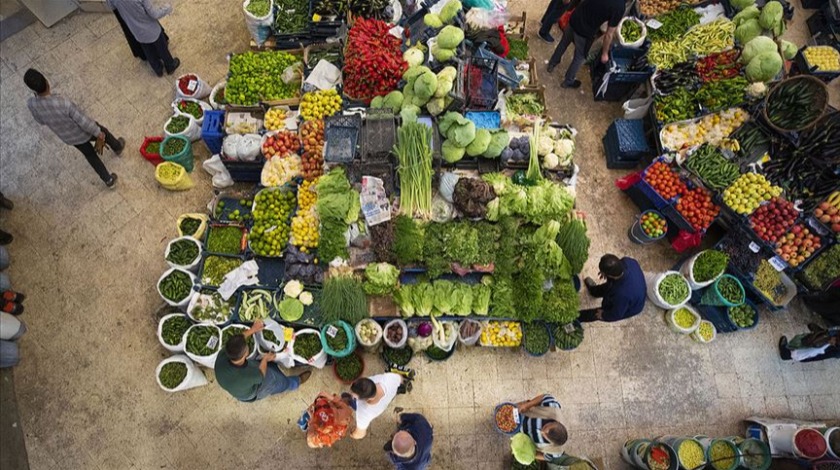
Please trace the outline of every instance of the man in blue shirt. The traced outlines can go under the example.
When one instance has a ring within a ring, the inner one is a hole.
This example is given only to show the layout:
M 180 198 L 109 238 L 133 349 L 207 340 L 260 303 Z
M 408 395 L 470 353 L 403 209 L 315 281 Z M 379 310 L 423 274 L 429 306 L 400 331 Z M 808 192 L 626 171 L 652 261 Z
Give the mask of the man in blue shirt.
M 399 416 L 398 431 L 394 434 L 391 440 L 385 444 L 384 448 L 390 461 L 394 464 L 396 470 L 424 470 L 428 468 L 431 462 L 431 453 L 433 438 L 433 428 L 422 415 L 414 413 L 404 413 Z
M 644 275 L 638 262 L 634 259 L 626 257 L 620 259 L 613 254 L 605 254 L 599 262 L 600 277 L 606 281 L 598 286 L 593 279 L 587 277 L 584 282 L 590 294 L 595 297 L 603 298 L 601 308 L 582 310 L 578 321 L 585 322 L 601 321 L 608 322 L 614 322 L 629 318 L 638 314 L 643 310 L 646 297 L 646 285 Z

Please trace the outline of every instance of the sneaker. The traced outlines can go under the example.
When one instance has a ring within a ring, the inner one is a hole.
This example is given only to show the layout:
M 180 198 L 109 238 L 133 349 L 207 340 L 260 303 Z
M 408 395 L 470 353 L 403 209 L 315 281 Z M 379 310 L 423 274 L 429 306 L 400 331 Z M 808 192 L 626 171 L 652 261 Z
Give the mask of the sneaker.
M 22 304 L 26 297 L 25 295 L 14 291 L 9 290 L 2 293 L 2 300 L 6 302 L 12 302 Z
M 165 73 L 169 74 L 167 75 L 172 75 L 179 67 L 181 62 L 179 58 L 174 58 L 173 61 L 173 67 Z
M 312 371 L 305 371 L 298 376 L 300 379 L 300 383 L 301 385 L 305 383 L 309 380 L 312 375 Z
M 115 188 L 115 186 L 117 182 L 118 177 L 115 173 L 111 173 L 111 178 L 110 180 L 106 182 L 106 186 L 111 189 Z
M 561 85 L 562 88 L 566 88 L 575 89 L 580 87 L 581 85 L 581 81 L 579 80 L 573 80 L 575 81 L 570 84 L 563 82 Z
M 2 230 L 0 230 L 0 245 L 6 245 L 11 244 L 14 238 L 11 234 Z
M 11 302 L 4 302 L 1 308 L 2 312 L 8 313 L 16 316 L 22 314 L 24 310 L 24 306 L 17 303 Z
M 779 340 L 778 345 L 779 355 L 782 360 L 791 360 L 791 353 L 787 346 L 787 340 L 786 336 L 782 336 Z
M 541 39 L 547 43 L 552 43 L 555 41 L 552 35 L 548 32 L 538 31 L 538 35 Z
M 124 138 L 121 137 L 117 139 L 120 145 L 119 150 L 114 150 L 115 155 L 120 156 L 122 156 L 121 155 L 125 148 L 126 142 Z
M 807 327 L 810 332 L 819 332 L 824 330 L 824 328 L 819 325 L 815 323 L 809 323 L 808 322 Z
M 548 64 L 546 69 L 549 74 L 553 73 L 554 70 L 556 66 L 554 65 Z

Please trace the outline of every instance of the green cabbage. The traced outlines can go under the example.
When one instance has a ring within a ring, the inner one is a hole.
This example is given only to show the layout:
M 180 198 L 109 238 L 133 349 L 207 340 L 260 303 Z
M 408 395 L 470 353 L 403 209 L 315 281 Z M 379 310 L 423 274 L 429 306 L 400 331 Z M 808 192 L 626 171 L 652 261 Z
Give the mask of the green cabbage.
M 440 47 L 437 43 L 434 43 L 431 48 L 431 52 L 434 59 L 439 62 L 446 62 L 450 60 L 455 56 L 456 50 L 454 49 L 449 49 Z
M 773 80 L 781 70 L 783 65 L 783 61 L 780 55 L 774 51 L 768 51 L 760 54 L 752 59 L 747 66 L 745 70 L 747 79 L 751 82 L 765 82 Z
M 457 76 L 457 70 L 452 66 L 446 66 L 437 74 L 438 80 L 454 81 Z
M 428 67 L 421 65 L 417 65 L 415 66 L 410 66 L 403 75 L 403 79 L 409 81 L 419 76 L 427 71 L 432 72 Z
M 751 6 L 755 6 L 755 0 L 730 0 L 730 3 L 735 9 L 739 10 L 743 10 Z
M 383 108 L 389 108 L 395 111 L 399 111 L 402 107 L 404 97 L 402 92 L 398 90 L 394 90 L 387 94 L 384 98 L 382 105 Z
M 372 263 L 367 266 L 365 270 L 366 281 L 363 286 L 366 294 L 371 295 L 386 295 L 391 293 L 397 288 L 400 271 L 394 266 L 388 263 Z
M 452 111 L 448 112 L 439 120 L 438 125 L 439 132 L 445 136 L 449 128 L 453 123 L 461 121 L 465 119 L 464 116 L 457 112 Z
M 443 27 L 443 22 L 441 18 L 436 14 L 432 13 L 427 13 L 429 14 L 424 15 L 424 23 L 425 25 L 435 29 L 439 29 Z
M 798 52 L 798 48 L 795 44 L 785 40 L 782 40 L 781 42 L 783 54 L 785 59 L 790 60 L 794 58 Z
M 516 461 L 524 465 L 531 465 L 536 459 L 536 446 L 530 437 L 524 433 L 520 432 L 511 438 L 511 451 Z
M 441 10 L 439 15 L 441 20 L 445 23 L 449 24 L 453 21 L 458 12 L 462 9 L 462 3 L 458 0 L 450 0 Z
M 434 98 L 443 98 L 447 96 L 454 86 L 454 80 L 450 80 L 443 78 L 438 73 L 437 84 L 437 88 L 434 94 Z
M 373 109 L 379 109 L 383 107 L 384 97 L 380 96 L 376 96 L 371 100 L 370 107 Z
M 442 143 L 441 153 L 443 160 L 449 163 L 454 163 L 461 160 L 465 154 L 465 147 L 459 147 L 452 142 L 453 141 L 447 139 Z
M 412 104 L 404 104 L 400 113 L 400 115 L 403 123 L 410 122 L 417 122 L 417 117 L 421 112 L 420 108 Z
M 509 137 L 508 132 L 504 129 L 499 129 L 491 132 L 491 139 L 487 149 L 481 156 L 485 158 L 498 158 L 509 142 Z
M 461 121 L 455 123 L 449 127 L 446 133 L 447 140 L 453 140 L 453 144 L 459 147 L 466 148 L 474 139 L 476 135 L 476 128 L 473 122 L 465 118 Z
M 440 49 L 456 49 L 464 39 L 464 31 L 455 26 L 449 25 L 444 27 L 437 36 L 437 44 Z
M 437 77 L 431 70 L 426 69 L 423 73 L 416 77 L 413 88 L 415 96 L 423 100 L 427 101 L 433 96 L 437 88 Z
M 771 38 L 764 36 L 759 36 L 746 43 L 739 60 L 742 64 L 747 64 L 756 56 L 763 52 L 776 51 L 777 49 L 776 43 Z
M 735 30 L 735 39 L 740 44 L 745 44 L 761 34 L 762 33 L 762 29 L 757 19 L 749 19 L 742 22 Z
M 481 128 L 475 132 L 475 137 L 471 143 L 466 148 L 466 155 L 475 157 L 484 153 L 490 145 L 491 137 L 490 130 Z
M 759 23 L 764 29 L 773 31 L 774 35 L 779 36 L 784 32 L 784 22 L 783 17 L 784 13 L 783 6 L 777 0 L 772 0 L 765 5 L 761 10 L 759 18 Z
M 755 19 L 757 20 L 760 14 L 760 11 L 757 6 L 753 5 L 744 9 L 738 13 L 733 17 L 732 21 L 736 26 L 740 26 L 744 21 L 751 19 Z
M 444 111 L 446 106 L 444 98 L 434 98 L 430 100 L 426 103 L 426 108 L 431 116 L 435 116 L 439 115 Z

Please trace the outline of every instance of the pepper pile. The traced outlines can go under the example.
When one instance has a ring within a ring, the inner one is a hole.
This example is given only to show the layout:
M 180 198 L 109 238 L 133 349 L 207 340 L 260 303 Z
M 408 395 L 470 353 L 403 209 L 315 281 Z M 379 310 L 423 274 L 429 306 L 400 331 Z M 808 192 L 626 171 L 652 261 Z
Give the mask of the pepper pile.
M 732 50 L 711 54 L 697 60 L 695 66 L 696 70 L 703 82 L 707 82 L 735 77 L 739 75 L 742 66 L 737 62 L 738 50 L 732 48 Z
M 344 91 L 347 96 L 363 100 L 367 100 L 377 96 L 382 96 L 395 89 L 408 65 L 403 59 L 400 40 L 389 33 L 391 26 L 381 20 L 360 18 L 353 25 L 349 32 L 345 54 L 345 63 L 342 70 L 343 74 Z

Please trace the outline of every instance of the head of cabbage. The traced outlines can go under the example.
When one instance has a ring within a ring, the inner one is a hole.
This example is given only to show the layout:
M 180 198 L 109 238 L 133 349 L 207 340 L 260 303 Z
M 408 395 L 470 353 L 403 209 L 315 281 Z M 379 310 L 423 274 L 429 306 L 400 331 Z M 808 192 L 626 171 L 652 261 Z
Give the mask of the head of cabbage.
M 763 7 L 759 16 L 759 23 L 764 29 L 772 31 L 775 36 L 779 36 L 784 33 L 785 25 L 783 17 L 784 13 L 784 9 L 780 2 L 772 0 Z
M 748 64 L 745 70 L 747 79 L 751 82 L 766 82 L 771 80 L 776 77 L 781 70 L 783 65 L 783 61 L 780 55 L 775 51 L 767 51 L 761 53 L 752 59 Z
M 765 36 L 758 36 L 746 43 L 740 57 L 740 62 L 747 65 L 751 60 L 762 52 L 773 51 L 777 50 L 776 44 L 773 39 Z

